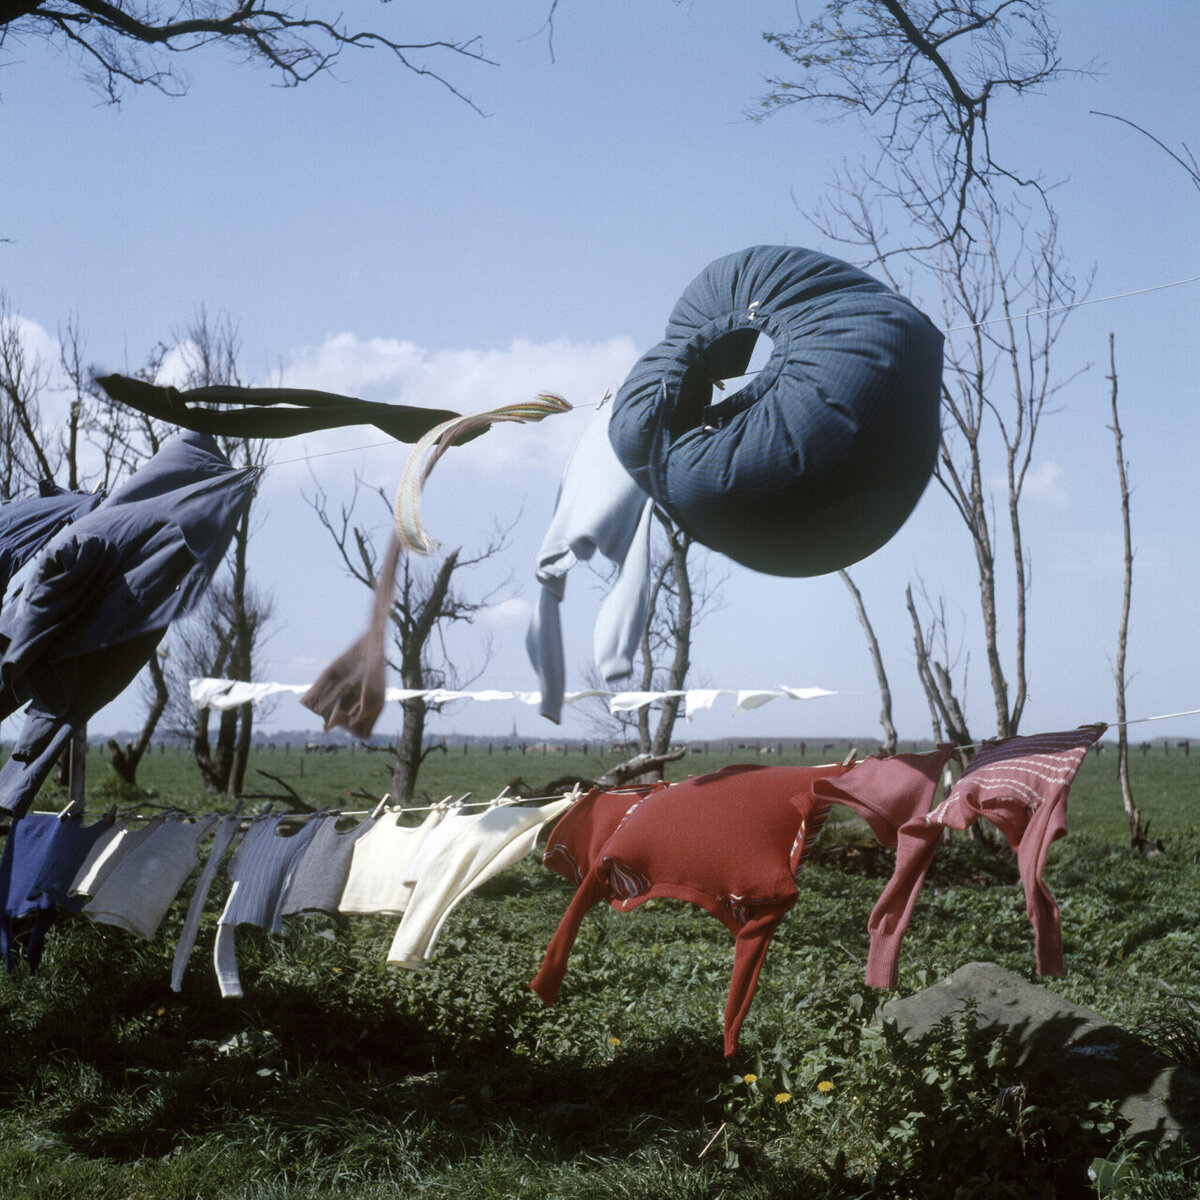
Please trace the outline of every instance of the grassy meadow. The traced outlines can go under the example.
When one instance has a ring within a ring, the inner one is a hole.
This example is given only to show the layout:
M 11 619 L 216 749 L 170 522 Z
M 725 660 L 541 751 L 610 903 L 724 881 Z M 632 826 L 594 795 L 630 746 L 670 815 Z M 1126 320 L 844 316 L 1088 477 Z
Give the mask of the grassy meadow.
M 1014 861 L 962 835 L 940 849 L 904 939 L 898 993 L 865 989 L 866 920 L 892 864 L 855 820 L 828 826 L 803 877 L 799 901 L 774 937 L 735 1059 L 721 1058 L 721 1016 L 732 963 L 732 938 L 711 916 L 685 904 L 657 900 L 626 916 L 600 905 L 585 918 L 558 1004 L 548 1009 L 526 988 L 572 891 L 532 856 L 463 901 L 446 924 L 430 968 L 414 973 L 384 964 L 395 918 L 289 918 L 281 938 L 243 927 L 236 936 L 245 998 L 222 1001 L 211 969 L 211 944 L 228 881 L 217 880 L 181 994 L 169 990 L 171 962 L 190 888 L 185 889 L 152 944 L 75 917 L 52 929 L 40 970 L 0 978 L 0 1196 L 5 1200 L 375 1200 L 386 1197 L 706 1198 L 877 1197 L 1191 1197 L 1200 1193 L 1198 1165 L 1182 1157 L 1154 1159 L 1125 1147 L 1109 1111 L 1083 1102 L 1067 1079 L 1016 1076 L 1005 1053 L 966 1022 L 908 1048 L 870 1019 L 888 997 L 914 992 L 976 958 L 1033 977 L 1032 937 Z M 1045 985 L 1154 1041 L 1200 992 L 1200 756 L 1158 746 L 1132 759 L 1134 793 L 1166 851 L 1149 859 L 1129 853 L 1111 751 L 1088 757 L 1070 797 L 1071 836 L 1053 846 L 1045 877 L 1062 909 L 1067 975 Z M 309 803 L 359 810 L 387 787 L 387 757 L 361 751 L 306 755 L 298 746 L 255 752 L 246 788 L 279 793 L 282 779 Z M 517 776 L 534 789 L 562 774 L 598 775 L 615 757 L 495 746 L 431 756 L 421 780 L 426 795 L 493 795 Z M 138 772 L 149 802 L 207 811 L 227 806 L 200 795 L 189 755 L 155 749 Z M 746 759 L 749 752 L 712 747 L 672 766 L 671 779 Z M 89 758 L 89 809 L 101 811 L 117 792 L 97 748 Z

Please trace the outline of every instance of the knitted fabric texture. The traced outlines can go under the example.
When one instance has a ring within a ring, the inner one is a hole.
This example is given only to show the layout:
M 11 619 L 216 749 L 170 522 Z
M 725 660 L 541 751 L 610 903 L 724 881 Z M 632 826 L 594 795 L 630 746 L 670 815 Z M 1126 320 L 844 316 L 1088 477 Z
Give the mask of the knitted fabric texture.
M 1070 787 L 1089 749 L 1107 729 L 1102 723 L 1073 730 L 1012 738 L 983 747 L 964 770 L 946 801 L 925 818 L 926 827 L 937 832 L 942 826 L 964 830 L 982 816 L 998 828 L 1016 854 L 1030 920 L 1035 932 L 1035 958 L 1038 974 L 1061 976 L 1064 972 L 1060 912 L 1042 877 L 1050 845 L 1067 833 L 1067 799 Z
M 571 949 L 584 915 L 603 899 L 619 912 L 628 912 L 653 898 L 666 897 L 694 903 L 721 921 L 736 939 L 733 972 L 725 1010 L 725 1055 L 736 1053 L 740 1029 L 752 1002 L 757 980 L 773 933 L 798 896 L 794 877 L 829 808 L 816 802 L 810 789 L 815 779 L 842 774 L 846 767 L 731 767 L 677 784 L 641 790 L 639 794 L 591 792 L 551 832 L 544 861 L 559 873 L 581 875 L 580 885 L 544 955 L 542 967 L 529 986 L 549 1005 L 557 999 Z
M 867 758 L 838 779 L 821 779 L 814 784 L 813 791 L 819 801 L 845 805 L 865 820 L 883 847 L 897 850 L 897 865 L 867 921 L 870 941 L 865 982 L 868 986 L 895 987 L 899 949 L 919 891 L 907 873 L 905 865 L 936 848 L 936 838 L 930 840 L 928 828 L 923 822 L 933 802 L 946 764 L 954 751 L 949 745 L 930 753 Z
M 945 801 L 930 811 L 938 780 L 952 749 L 944 747 L 933 754 L 866 760 L 839 781 L 817 783 L 814 790 L 820 799 L 849 805 L 867 819 L 883 844 L 897 847 L 895 869 L 869 919 L 871 942 L 866 979 L 868 986 L 895 987 L 899 949 L 914 905 L 945 828 L 966 829 L 981 816 L 997 826 L 1015 851 L 1035 937 L 1035 958 L 1039 975 L 1064 974 L 1059 911 L 1042 879 L 1049 844 L 1066 833 L 1066 801 L 1071 783 L 1089 747 L 1101 734 L 1105 726 L 1089 726 L 1073 731 L 1013 738 L 984 747 L 964 770 Z

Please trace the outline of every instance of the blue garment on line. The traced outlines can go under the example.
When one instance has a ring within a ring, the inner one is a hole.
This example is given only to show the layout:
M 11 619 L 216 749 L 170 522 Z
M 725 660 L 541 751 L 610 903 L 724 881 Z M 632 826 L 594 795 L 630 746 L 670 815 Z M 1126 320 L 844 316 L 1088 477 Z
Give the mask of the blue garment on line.
M 0 774 L 0 809 L 19 814 L 25 812 L 71 733 L 133 680 L 173 619 L 195 608 L 220 563 L 261 471 L 233 468 L 210 435 L 188 432 L 173 439 L 96 508 L 54 536 L 42 550 L 16 602 L 0 614 L 0 717 L 29 701 L 26 724 Z
M 57 917 L 60 902 L 65 900 L 71 882 L 96 840 L 111 827 L 112 819 L 108 818 L 84 826 L 81 817 L 59 817 L 53 814 L 35 813 L 13 821 L 0 860 L 0 951 L 7 974 L 16 969 L 17 931 L 22 919 L 32 917 L 24 948 L 30 971 L 36 970 L 42 955 L 46 933 Z
M 776 575 L 805 576 L 831 572 L 866 557 L 892 537 L 913 510 L 932 473 L 938 446 L 943 336 L 911 302 L 859 269 L 819 252 L 795 247 L 756 246 L 714 261 L 688 286 L 672 312 L 664 339 L 636 363 L 616 397 L 608 431 L 617 456 L 638 483 L 694 538 L 753 569 Z M 770 337 L 774 346 L 767 364 L 745 388 L 714 405 L 713 383 L 746 373 L 759 334 Z
M 47 540 L 64 525 L 95 508 L 103 498 L 103 493 L 84 493 L 62 489 L 44 479 L 39 485 L 38 494 L 10 502 L 0 507 L 0 600 L 4 597 L 12 578 L 20 568 L 40 550 Z

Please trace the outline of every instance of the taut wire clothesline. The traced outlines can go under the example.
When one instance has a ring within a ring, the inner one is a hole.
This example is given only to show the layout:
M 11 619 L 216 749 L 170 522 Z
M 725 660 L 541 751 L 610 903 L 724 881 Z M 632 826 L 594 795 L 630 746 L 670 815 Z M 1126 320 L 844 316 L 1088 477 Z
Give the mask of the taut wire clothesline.
M 1086 299 L 1052 307 L 1030 310 L 1026 312 L 946 328 L 941 331 L 948 334 L 1013 320 L 1023 320 L 1028 318 L 1143 295 L 1200 281 L 1200 274 L 1173 281 L 1094 298 Z M 281 460 L 268 464 L 268 468 L 305 462 L 323 457 L 391 446 L 393 442 L 375 442 L 356 446 L 308 454 L 295 458 Z M 584 403 L 572 405 L 577 409 L 588 409 L 598 407 L 604 400 L 591 404 Z
M 1053 313 L 1145 294 L 1200 281 L 1200 274 L 1166 283 L 1159 284 L 1111 295 L 1078 301 L 1067 304 L 1032 310 L 1019 314 L 1014 314 L 948 328 L 941 332 L 951 333 L 1012 320 L 1023 320 L 1033 316 L 1046 315 Z

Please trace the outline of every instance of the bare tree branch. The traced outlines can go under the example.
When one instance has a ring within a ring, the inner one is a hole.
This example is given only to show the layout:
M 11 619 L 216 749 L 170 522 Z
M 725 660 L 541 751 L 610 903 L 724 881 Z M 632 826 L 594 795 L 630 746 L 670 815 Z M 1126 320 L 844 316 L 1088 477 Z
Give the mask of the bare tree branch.
M 477 599 L 468 599 L 453 586 L 455 574 L 501 554 L 507 543 L 507 530 L 496 529 L 489 540 L 468 556 L 457 548 L 440 559 L 415 561 L 408 554 L 399 556 L 396 584 L 388 615 L 397 659 L 390 663 L 405 690 L 422 691 L 459 682 L 450 679 L 452 658 L 444 641 L 446 630 L 456 624 L 470 624 L 509 587 L 506 579 Z M 336 547 L 347 573 L 366 588 L 377 590 L 381 565 L 371 530 L 353 520 L 361 492 L 367 491 L 379 499 L 391 522 L 391 501 L 381 488 L 367 487 L 356 475 L 352 499 L 334 516 L 327 493 L 316 483 L 314 492 L 304 497 Z M 437 744 L 425 744 L 426 717 L 441 708 L 421 695 L 401 700 L 402 726 L 395 750 L 390 793 L 405 801 L 413 797 L 421 764 Z
M 974 237 L 971 194 L 980 185 L 986 190 L 1001 180 L 1044 196 L 1044 183 L 995 155 L 987 125 L 989 105 L 1000 96 L 1035 90 L 1066 73 L 1042 0 L 968 0 L 950 5 L 927 0 L 831 0 L 820 17 L 790 32 L 763 34 L 801 70 L 798 77 L 776 76 L 751 116 L 762 117 L 797 103 L 813 103 L 832 109 L 836 116 L 855 114 L 875 128 L 877 155 L 864 172 L 876 191 L 905 204 L 919 180 L 937 179 L 931 195 L 934 219 L 919 230 L 930 239 L 908 244 L 906 250 L 927 249 L 963 235 Z
M 1193 185 L 1200 191 L 1200 164 L 1186 143 L 1182 143 L 1183 157 L 1174 151 L 1158 138 L 1132 120 L 1115 114 L 1090 110 L 1093 115 L 1098 115 L 1123 122 L 1147 137 L 1182 167 L 1189 176 Z
M 409 72 L 432 79 L 478 112 L 478 106 L 439 70 L 426 64 L 425 55 L 496 65 L 483 52 L 479 39 L 407 41 L 372 30 L 350 28 L 339 14 L 328 19 L 312 16 L 309 10 L 287 2 L 272 6 L 264 0 L 180 0 L 170 5 L 151 0 L 1 0 L 0 5 L 0 45 L 13 38 L 32 35 L 74 46 L 85 60 L 85 73 L 113 103 L 119 102 L 124 85 L 150 86 L 172 95 L 184 95 L 187 85 L 162 55 L 189 52 L 219 44 L 275 72 L 284 87 L 295 87 L 332 68 L 346 49 L 385 51 Z

